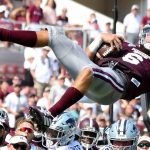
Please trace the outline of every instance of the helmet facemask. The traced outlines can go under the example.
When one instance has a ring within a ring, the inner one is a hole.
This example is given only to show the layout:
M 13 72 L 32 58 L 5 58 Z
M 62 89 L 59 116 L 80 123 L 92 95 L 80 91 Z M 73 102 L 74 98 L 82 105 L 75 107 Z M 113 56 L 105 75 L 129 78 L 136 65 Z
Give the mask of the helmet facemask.
M 84 147 L 87 149 L 88 149 L 95 145 L 98 137 L 98 132 L 94 131 L 84 130 L 84 128 L 81 132 L 81 143 L 83 146 Z
M 99 127 L 95 119 L 89 118 L 85 118 L 79 122 L 79 127 L 81 131 L 81 145 L 86 149 L 93 148 L 91 147 L 96 146 L 96 143 L 99 136 Z
M 112 149 L 115 150 L 135 150 L 136 146 L 134 144 L 134 140 L 130 140 L 130 139 L 124 141 L 124 140 L 111 139 L 109 144 Z
M 45 134 L 46 140 L 46 144 L 48 148 L 55 146 L 63 146 L 67 145 L 72 141 L 74 140 L 76 131 L 76 122 L 72 115 L 70 113 L 64 112 L 64 113 L 58 116 L 53 119 L 52 123 Z
M 119 120 L 111 125 L 109 131 L 107 135 L 108 141 L 108 145 L 114 150 L 136 150 L 138 137 L 139 137 L 139 132 L 132 119 L 122 119 L 120 120 Z
M 106 137 L 106 133 L 105 135 L 104 130 L 102 135 L 102 132 L 99 132 L 99 136 L 96 144 L 96 147 L 99 148 L 103 147 L 103 146 L 108 144 Z
M 61 131 L 55 129 L 49 128 L 46 134 L 47 134 L 46 137 L 46 143 L 47 147 L 49 147 L 56 144 L 57 143 L 59 143 L 61 139 L 64 135 L 65 134 Z

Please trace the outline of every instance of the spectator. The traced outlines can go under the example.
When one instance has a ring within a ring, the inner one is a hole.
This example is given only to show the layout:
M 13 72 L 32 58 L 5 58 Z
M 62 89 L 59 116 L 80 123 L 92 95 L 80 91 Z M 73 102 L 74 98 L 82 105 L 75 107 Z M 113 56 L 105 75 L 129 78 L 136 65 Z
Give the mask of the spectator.
M 27 96 L 21 95 L 20 90 L 21 92 L 21 84 L 16 84 L 14 87 L 14 92 L 11 93 L 7 95 L 4 102 L 4 106 L 8 112 L 9 114 L 10 119 L 11 117 L 10 122 L 11 120 L 10 125 L 13 128 L 15 124 L 15 119 L 19 117 L 19 116 L 23 116 L 23 112 L 28 105 L 28 101 L 26 97 Z
M 55 25 L 57 20 L 56 13 L 54 7 L 54 5 L 55 1 L 53 0 L 48 0 L 46 6 L 43 7 L 43 13 L 44 19 L 43 17 L 44 20 L 42 21 L 46 24 L 53 25 Z
M 37 24 L 41 22 L 39 21 L 42 21 L 43 17 L 43 10 L 40 8 L 41 0 L 35 0 L 33 4 L 29 6 L 29 7 L 26 14 L 26 20 L 27 24 L 33 23 Z
M 57 85 L 57 79 L 58 77 L 57 76 L 53 74 L 50 81 L 50 87 L 51 87 L 55 85 Z
M 17 75 L 15 75 L 12 80 L 12 84 L 13 85 L 9 86 L 8 91 L 9 93 L 14 92 L 14 89 L 15 85 L 20 84 L 21 84 L 21 80 L 19 76 Z
M 4 100 L 4 99 L 7 95 L 8 93 L 8 89 L 9 85 L 7 81 L 2 81 L 0 88 L 0 106 L 2 107 Z
M 75 104 L 68 108 L 70 109 L 68 111 L 73 115 L 76 120 L 80 119 L 79 118 L 79 110 L 80 112 L 79 104 L 77 103 Z
M 100 31 L 100 29 L 97 18 L 95 13 L 91 13 L 87 22 L 83 27 L 85 29 L 89 30 L 89 42 L 91 43 L 98 35 Z
M 66 79 L 65 77 L 65 83 L 64 84 L 69 87 L 72 85 L 73 81 L 73 80 L 69 73 L 66 71 L 65 75 Z
M 28 102 L 29 106 L 36 106 L 37 100 L 38 99 L 36 95 L 35 94 L 31 94 L 28 98 Z
M 134 44 L 137 44 L 138 40 L 138 37 L 140 29 L 141 18 L 138 14 L 139 8 L 139 6 L 135 4 L 131 7 L 131 12 L 125 16 L 124 21 L 124 36 L 126 40 Z
M 83 103 L 81 102 L 80 104 L 79 102 L 80 109 L 81 107 L 80 112 L 80 119 L 82 119 L 86 117 L 88 117 L 95 118 L 95 117 L 97 114 L 96 115 L 97 111 L 97 104 L 95 103 L 85 103 L 87 102 Z
M 33 3 L 33 1 L 31 0 L 24 0 L 22 1 L 22 5 L 23 5 L 27 7 L 31 6 Z
M 67 24 L 68 24 L 69 20 L 68 22 L 67 12 L 67 8 L 63 8 L 61 13 L 62 14 L 58 16 L 57 19 L 57 24 L 61 26 L 63 26 Z
M 31 71 L 30 70 L 33 62 L 35 58 L 35 52 L 34 48 L 32 48 L 26 47 L 24 50 L 24 55 L 25 61 L 24 62 L 25 76 L 25 80 L 23 80 L 27 83 L 26 84 L 32 87 L 34 86 L 34 83 L 33 78 L 31 74 Z
M 136 97 L 136 98 L 131 100 L 129 103 L 130 104 L 136 109 L 140 112 L 142 112 L 141 101 L 141 96 L 140 96 Z
M 28 143 L 30 143 L 34 137 L 34 123 L 33 125 L 32 121 L 30 121 L 24 118 L 19 118 L 16 123 L 16 127 L 15 134 L 17 135 L 21 135 L 27 137 Z
M 141 26 L 142 29 L 146 24 L 150 24 L 150 8 L 148 9 L 147 10 L 147 15 L 142 17 Z
M 111 22 L 107 22 L 105 25 L 105 29 L 104 32 L 108 33 L 112 33 L 111 24 Z
M 14 150 L 18 149 L 25 150 L 29 150 L 30 148 L 26 138 L 27 137 L 15 135 L 11 137 L 9 143 L 8 145 L 7 143 L 7 146 L 1 148 L 1 150 Z
M 15 134 L 18 135 L 26 137 L 28 142 L 30 146 L 30 148 L 31 150 L 38 149 L 43 149 L 42 144 L 42 140 L 36 141 L 35 142 L 36 137 L 35 137 L 34 133 L 36 133 L 36 129 L 34 128 L 36 128 L 31 120 L 26 119 L 23 117 L 24 118 L 19 118 L 16 123 L 16 127 Z M 40 138 L 42 138 L 41 136 Z
M 110 108 L 109 105 L 101 105 L 102 113 L 103 115 L 106 120 L 106 121 L 110 120 L 110 117 L 109 112 Z
M 31 89 L 28 85 L 24 84 L 22 84 L 22 88 L 20 93 L 26 97 L 27 99 L 29 97 L 31 93 Z
M 122 113 L 121 104 L 120 100 L 116 102 L 113 104 L 113 120 L 116 121 L 119 119 L 120 113 Z
M 80 114 L 80 118 L 81 120 L 85 118 L 95 118 L 95 115 L 93 115 L 93 108 L 91 107 L 87 107 L 89 108 L 85 108 L 85 111 L 83 115 Z
M 103 114 L 99 114 L 96 118 L 96 120 L 98 124 L 99 128 L 103 128 L 103 129 L 107 127 L 107 122 L 103 116 L 101 115 Z
M 32 64 L 31 69 L 31 73 L 34 80 L 34 86 L 37 90 L 37 96 L 41 97 L 45 88 L 45 87 L 49 86 L 49 84 L 52 74 L 53 69 L 52 68 L 52 64 L 51 60 L 48 56 L 48 54 L 51 49 L 47 46 L 46 46 L 42 48 L 42 54 L 39 56 L 37 56 Z
M 58 77 L 58 84 L 55 85 L 51 87 L 50 94 L 50 100 L 51 104 L 55 104 L 61 97 L 65 92 L 66 91 L 68 87 L 64 85 L 65 80 L 65 76 L 64 76 L 60 74 Z
M 48 110 L 50 107 L 50 102 L 49 98 L 50 88 L 48 87 L 46 87 L 43 93 L 43 97 L 38 100 L 37 105 L 37 106 L 44 107 Z
M 141 115 L 136 122 L 136 125 L 139 130 L 141 135 L 144 135 L 145 133 L 144 128 L 145 130 L 145 125 L 143 121 L 143 116 Z
M 0 5 L 4 5 L 5 6 L 10 10 L 12 10 L 14 6 L 13 5 L 10 0 L 1 0 L 0 3 Z
M 52 50 L 51 49 L 48 55 L 49 57 L 52 61 L 51 60 L 52 64 L 53 72 L 53 76 L 54 76 L 58 77 L 60 69 L 60 66 L 59 61 Z
M 139 139 L 137 145 L 137 150 L 149 150 L 150 148 L 150 137 L 148 136 L 143 136 L 139 137 Z
M 12 10 L 9 16 L 10 18 L 11 19 L 15 21 L 24 22 L 26 22 L 26 17 L 27 7 L 26 6 L 23 6 L 15 8 L 13 11 Z
M 127 118 L 126 119 L 130 118 L 131 120 L 131 118 L 135 120 L 136 121 L 137 120 L 139 116 L 139 112 L 137 113 L 138 110 L 135 109 L 133 105 L 130 104 L 129 103 L 126 107 L 122 116 L 119 117 L 123 118 Z

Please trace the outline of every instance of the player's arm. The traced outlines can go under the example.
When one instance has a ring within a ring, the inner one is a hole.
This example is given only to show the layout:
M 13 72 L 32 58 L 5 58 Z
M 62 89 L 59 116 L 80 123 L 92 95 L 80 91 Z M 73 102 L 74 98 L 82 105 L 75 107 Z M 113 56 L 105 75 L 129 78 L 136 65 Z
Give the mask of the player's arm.
M 37 31 L 39 32 L 32 31 L 16 30 L 9 30 L 1 28 L 0 29 L 0 40 L 3 41 L 7 41 L 19 44 L 24 46 L 31 47 L 40 47 L 47 46 L 48 44 L 48 32 L 47 30 Z
M 123 37 L 115 34 L 107 33 L 101 33 L 86 49 L 85 51 L 89 58 L 92 60 L 94 59 L 97 52 L 104 44 L 105 43 L 110 45 L 110 49 L 106 52 L 106 54 L 110 52 L 108 51 L 119 50 L 122 48 L 122 41 L 124 40 Z

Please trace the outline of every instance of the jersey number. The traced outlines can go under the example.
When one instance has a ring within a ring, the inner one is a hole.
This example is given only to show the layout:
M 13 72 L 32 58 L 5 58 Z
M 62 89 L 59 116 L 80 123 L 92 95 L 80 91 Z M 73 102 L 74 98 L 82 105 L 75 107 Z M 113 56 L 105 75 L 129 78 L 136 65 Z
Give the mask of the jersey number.
M 122 58 L 122 59 L 127 62 L 133 64 L 137 65 L 138 64 L 143 61 L 143 57 L 138 54 L 134 53 L 129 53 Z

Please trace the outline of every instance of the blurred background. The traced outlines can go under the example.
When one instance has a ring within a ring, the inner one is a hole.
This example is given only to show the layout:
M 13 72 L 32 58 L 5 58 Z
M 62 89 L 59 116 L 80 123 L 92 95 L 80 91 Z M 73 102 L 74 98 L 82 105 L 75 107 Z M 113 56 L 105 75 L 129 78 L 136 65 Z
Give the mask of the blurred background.
M 91 43 L 100 32 L 114 33 L 114 24 L 115 26 L 115 32 L 125 37 L 125 39 L 135 44 L 138 44 L 138 36 L 139 32 L 145 24 L 150 23 L 150 0 L 75 0 L 0 0 L 0 27 L 12 30 L 38 30 L 45 29 L 47 25 L 62 26 L 65 30 L 67 36 L 76 43 L 80 45 L 84 49 Z M 22 115 L 23 110 L 27 107 L 35 105 L 44 106 L 48 109 L 55 103 L 56 103 L 65 91 L 73 82 L 70 76 L 59 62 L 49 47 L 35 48 L 30 48 L 7 42 L 0 42 L 0 108 L 4 108 L 9 112 L 10 122 L 10 126 L 13 128 L 15 124 L 15 120 Z M 104 106 L 93 103 L 94 104 L 82 103 L 78 103 L 69 108 L 76 118 L 80 119 L 86 117 L 91 117 L 96 119 L 100 127 L 105 127 L 109 125 L 112 119 L 114 121 L 123 118 L 133 118 L 142 133 L 148 131 L 143 121 L 143 117 L 141 101 L 141 95 L 130 102 L 121 99 L 114 104 L 114 110 L 112 115 L 110 115 L 109 106 Z M 32 74 L 36 73 L 38 74 L 42 72 L 39 77 L 40 79 L 35 79 Z M 148 116 L 150 115 L 149 105 L 146 105 L 145 109 Z M 132 39 L 127 39 L 128 35 L 132 34 Z M 14 101 L 16 101 L 16 105 L 11 105 Z M 85 96 L 83 101 L 88 99 Z M 46 64 L 43 62 L 47 59 Z M 49 72 L 49 76 L 47 76 L 47 72 Z M 130 19 L 131 16 L 135 19 Z

